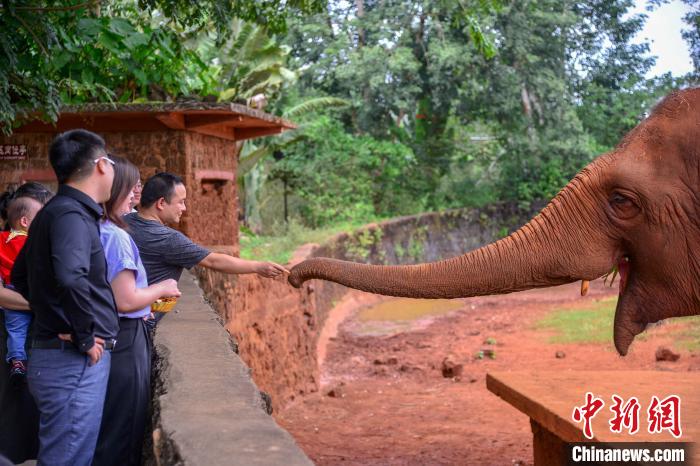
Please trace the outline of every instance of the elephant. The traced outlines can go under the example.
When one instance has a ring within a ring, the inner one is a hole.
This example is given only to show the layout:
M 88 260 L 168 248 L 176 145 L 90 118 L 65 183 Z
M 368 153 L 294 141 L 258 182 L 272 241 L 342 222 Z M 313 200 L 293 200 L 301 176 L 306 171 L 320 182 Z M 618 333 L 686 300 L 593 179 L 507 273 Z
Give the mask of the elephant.
M 619 354 L 625 357 L 634 338 L 650 324 L 667 318 L 700 314 L 700 88 L 674 91 L 658 103 L 646 118 L 630 131 L 612 151 L 598 157 L 585 167 L 529 222 L 507 237 L 457 257 L 432 263 L 398 266 L 367 265 L 327 258 L 311 258 L 293 267 L 287 281 L 297 288 L 308 279 L 323 279 L 361 290 L 384 295 L 418 298 L 456 298 L 509 293 L 533 288 L 554 286 L 582 280 L 582 294 L 588 283 L 616 269 L 620 273 L 619 295 L 614 318 L 614 344 Z

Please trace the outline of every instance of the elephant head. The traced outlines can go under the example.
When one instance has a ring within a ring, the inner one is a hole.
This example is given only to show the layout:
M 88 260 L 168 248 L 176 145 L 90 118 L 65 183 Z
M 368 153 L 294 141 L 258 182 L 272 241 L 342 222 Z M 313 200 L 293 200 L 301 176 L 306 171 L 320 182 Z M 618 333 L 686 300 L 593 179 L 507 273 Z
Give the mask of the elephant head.
M 376 266 L 315 257 L 292 268 L 289 282 L 298 288 L 305 280 L 316 278 L 333 281 L 357 289 L 385 295 L 421 298 L 453 298 L 508 293 L 527 289 L 597 279 L 616 267 L 620 273 L 619 295 L 614 322 L 614 343 L 619 353 L 625 356 L 635 336 L 643 331 L 648 324 L 670 317 L 700 314 L 700 88 L 674 92 L 658 104 L 647 118 L 631 131 L 612 152 L 600 156 L 578 173 L 536 217 L 508 237 L 458 257 L 433 263 L 404 266 Z

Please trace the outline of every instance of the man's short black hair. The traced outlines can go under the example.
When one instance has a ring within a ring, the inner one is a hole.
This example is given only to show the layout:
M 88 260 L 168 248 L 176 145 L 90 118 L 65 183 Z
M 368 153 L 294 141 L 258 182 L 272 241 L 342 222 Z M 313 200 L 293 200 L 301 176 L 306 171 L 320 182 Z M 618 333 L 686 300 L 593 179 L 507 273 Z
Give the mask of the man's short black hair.
M 63 184 L 69 181 L 77 181 L 89 175 L 95 159 L 101 156 L 105 149 L 105 141 L 99 135 L 83 129 L 75 129 L 60 134 L 53 141 L 49 150 L 49 159 L 59 183 Z
M 176 175 L 164 172 L 152 176 L 143 186 L 141 195 L 140 206 L 144 208 L 148 208 L 155 204 L 160 198 L 164 198 L 166 202 L 170 203 L 174 190 L 177 185 L 185 185 L 182 179 Z

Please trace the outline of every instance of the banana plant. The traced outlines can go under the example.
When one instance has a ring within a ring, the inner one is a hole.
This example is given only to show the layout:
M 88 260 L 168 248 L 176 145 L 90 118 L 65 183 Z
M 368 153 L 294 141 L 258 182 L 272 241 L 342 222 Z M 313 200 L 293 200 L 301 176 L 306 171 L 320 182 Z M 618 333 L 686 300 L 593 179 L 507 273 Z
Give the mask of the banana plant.
M 265 182 L 265 174 L 260 168 L 262 160 L 278 151 L 282 151 L 291 145 L 305 138 L 305 130 L 308 124 L 304 122 L 304 118 L 315 112 L 329 108 L 350 105 L 348 100 L 331 97 L 319 97 L 309 99 L 284 111 L 281 117 L 294 121 L 301 121 L 296 129 L 284 132 L 280 135 L 263 139 L 261 143 L 256 144 L 251 141 L 246 141 L 240 151 L 237 172 L 238 191 L 243 204 L 246 218 L 251 223 L 259 223 L 260 206 L 258 200 L 258 195 Z
M 219 101 L 228 101 L 242 99 L 248 99 L 257 94 L 274 95 L 282 86 L 295 82 L 297 78 L 297 73 L 285 67 L 290 49 L 286 46 L 280 45 L 274 38 L 270 37 L 264 28 L 235 18 L 232 22 L 232 33 L 230 39 L 218 48 L 216 60 L 221 68 L 219 84 Z
M 349 105 L 349 101 L 343 99 L 332 97 L 319 97 L 309 99 L 283 112 L 282 118 L 294 121 L 298 119 L 303 119 L 296 129 L 285 132 L 278 136 L 266 138 L 262 144 L 256 145 L 250 141 L 247 141 L 240 152 L 237 172 L 239 181 L 247 174 L 262 160 L 276 151 L 280 151 L 305 137 L 304 132 L 306 125 L 303 121 L 304 117 L 317 111 L 335 107 L 341 107 Z

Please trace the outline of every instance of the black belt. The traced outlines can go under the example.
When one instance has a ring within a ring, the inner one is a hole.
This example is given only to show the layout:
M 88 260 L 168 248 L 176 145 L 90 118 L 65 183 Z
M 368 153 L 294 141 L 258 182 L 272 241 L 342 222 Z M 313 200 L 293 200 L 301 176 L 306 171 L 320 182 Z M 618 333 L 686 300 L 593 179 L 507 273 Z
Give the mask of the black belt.
M 120 324 L 120 328 L 128 327 L 130 324 L 136 326 L 134 325 L 138 325 L 138 323 L 143 321 L 143 318 L 140 317 L 136 318 L 120 317 L 119 320 Z
M 58 338 L 52 339 L 34 339 L 32 342 L 32 348 L 39 349 L 78 349 L 72 342 L 62 340 Z M 117 339 L 105 339 L 104 345 L 104 349 L 108 351 L 112 351 L 116 345 Z

